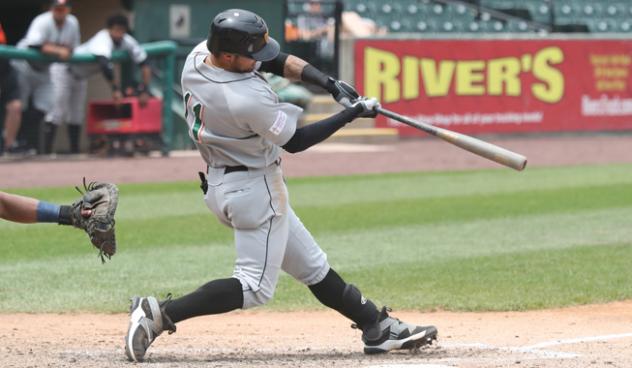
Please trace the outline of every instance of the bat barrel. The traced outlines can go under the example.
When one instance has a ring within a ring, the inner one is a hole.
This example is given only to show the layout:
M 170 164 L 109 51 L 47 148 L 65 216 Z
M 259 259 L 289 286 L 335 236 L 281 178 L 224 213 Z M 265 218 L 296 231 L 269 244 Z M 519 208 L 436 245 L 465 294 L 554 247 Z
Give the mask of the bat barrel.
M 376 112 L 393 119 L 440 138 L 450 143 L 480 156 L 488 159 L 516 170 L 521 171 L 526 167 L 527 159 L 525 156 L 519 154 L 476 138 L 452 131 L 434 126 L 423 122 L 417 121 L 383 108 L 379 107 Z

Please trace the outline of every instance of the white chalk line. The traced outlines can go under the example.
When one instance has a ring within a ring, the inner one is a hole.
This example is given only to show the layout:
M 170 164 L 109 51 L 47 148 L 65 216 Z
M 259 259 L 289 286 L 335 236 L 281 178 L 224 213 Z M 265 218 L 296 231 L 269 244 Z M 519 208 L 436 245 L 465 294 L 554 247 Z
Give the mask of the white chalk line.
M 453 366 L 452 366 L 437 364 L 383 364 L 379 365 L 373 365 L 365 367 L 366 368 L 457 368 Z
M 569 352 L 560 352 L 541 349 L 543 348 L 564 345 L 568 345 L 592 342 L 598 342 L 632 337 L 632 333 L 617 334 L 594 336 L 552 340 L 526 346 L 518 347 L 497 347 L 492 345 L 481 343 L 468 343 L 440 344 L 440 346 L 448 348 L 474 348 L 482 350 L 497 350 L 532 354 L 542 358 L 553 359 L 569 359 L 581 356 L 581 354 Z
M 600 341 L 606 341 L 616 339 L 620 339 L 630 337 L 632 337 L 632 333 L 623 333 L 619 334 L 615 334 L 598 336 L 580 337 L 579 338 L 563 339 L 548 341 L 525 347 L 525 348 L 538 349 L 543 347 L 547 347 L 561 345 L 574 344 L 591 342 Z

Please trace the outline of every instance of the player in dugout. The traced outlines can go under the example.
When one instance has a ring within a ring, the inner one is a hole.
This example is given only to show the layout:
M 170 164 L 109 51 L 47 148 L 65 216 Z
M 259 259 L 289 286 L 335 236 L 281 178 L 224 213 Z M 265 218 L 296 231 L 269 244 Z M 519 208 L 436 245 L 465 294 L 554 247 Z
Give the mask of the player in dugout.
M 21 103 L 16 71 L 13 68 L 8 59 L 0 58 L 0 107 L 4 107 L 5 111 L 4 120 L 4 127 L 2 131 L 2 138 L 0 141 L 0 155 L 11 155 L 19 151 L 15 144 L 15 140 L 20 126 L 22 105 Z M 7 39 L 1 24 L 0 25 L 0 45 L 7 44 Z
M 52 153 L 53 143 L 58 126 L 64 123 L 68 124 L 70 147 L 70 153 L 79 153 L 79 142 L 81 126 L 85 118 L 85 111 L 87 84 L 87 79 L 100 71 L 110 86 L 114 103 L 119 103 L 123 96 L 120 83 L 115 76 L 115 71 L 111 58 L 114 51 L 121 50 L 127 52 L 134 63 L 140 67 L 142 80 L 137 87 L 139 103 L 141 107 L 145 106 L 150 96 L 148 92 L 148 86 L 151 80 L 151 69 L 148 63 L 148 56 L 136 40 L 129 33 L 129 22 L 126 16 L 122 14 L 115 14 L 108 17 L 106 21 L 106 27 L 98 32 L 87 41 L 76 48 L 73 52 L 93 54 L 97 60 L 97 64 L 56 64 L 51 67 L 55 97 L 55 104 L 50 114 L 46 118 L 44 153 Z

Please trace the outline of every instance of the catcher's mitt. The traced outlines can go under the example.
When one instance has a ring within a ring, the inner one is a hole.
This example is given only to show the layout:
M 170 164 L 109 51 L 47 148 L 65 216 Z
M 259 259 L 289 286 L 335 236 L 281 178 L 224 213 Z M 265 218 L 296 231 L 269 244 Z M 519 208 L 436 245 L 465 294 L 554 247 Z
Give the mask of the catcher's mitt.
M 69 211 L 70 224 L 87 232 L 93 245 L 98 249 L 100 258 L 104 263 L 106 256 L 109 260 L 116 251 L 115 228 L 114 215 L 117 207 L 118 199 L 118 189 L 116 185 L 110 183 L 92 182 L 87 185 L 84 177 L 83 184 L 85 192 L 83 192 L 77 186 L 76 189 L 84 196 L 68 207 Z

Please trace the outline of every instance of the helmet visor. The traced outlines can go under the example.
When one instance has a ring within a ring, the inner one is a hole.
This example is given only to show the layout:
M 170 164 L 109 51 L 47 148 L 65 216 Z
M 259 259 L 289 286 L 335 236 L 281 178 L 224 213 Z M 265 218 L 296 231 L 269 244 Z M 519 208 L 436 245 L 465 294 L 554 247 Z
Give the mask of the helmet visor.
M 268 61 L 276 58 L 280 51 L 280 46 L 277 41 L 272 38 L 266 35 L 261 41 L 265 42 L 264 46 L 257 51 L 252 53 L 251 56 L 254 60 L 261 61 Z

